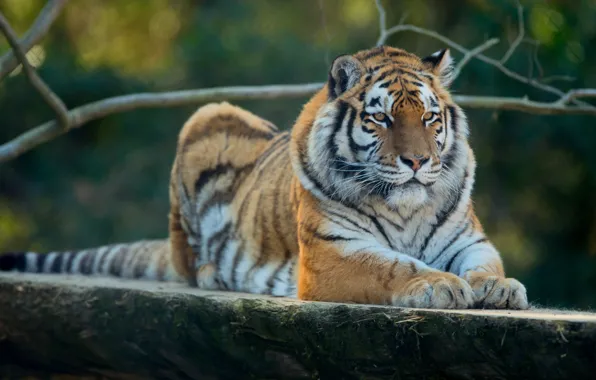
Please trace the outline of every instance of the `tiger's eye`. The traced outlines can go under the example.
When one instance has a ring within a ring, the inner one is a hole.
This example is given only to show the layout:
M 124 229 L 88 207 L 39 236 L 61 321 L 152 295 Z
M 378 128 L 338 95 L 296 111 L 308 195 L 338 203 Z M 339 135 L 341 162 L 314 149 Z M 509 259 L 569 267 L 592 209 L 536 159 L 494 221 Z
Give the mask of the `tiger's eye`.
M 435 113 L 433 112 L 426 112 L 423 116 L 423 120 L 427 122 L 431 120 L 434 117 Z
M 381 112 L 373 114 L 373 118 L 376 120 L 381 122 L 385 120 L 385 116 L 386 117 L 384 113 L 379 113 Z

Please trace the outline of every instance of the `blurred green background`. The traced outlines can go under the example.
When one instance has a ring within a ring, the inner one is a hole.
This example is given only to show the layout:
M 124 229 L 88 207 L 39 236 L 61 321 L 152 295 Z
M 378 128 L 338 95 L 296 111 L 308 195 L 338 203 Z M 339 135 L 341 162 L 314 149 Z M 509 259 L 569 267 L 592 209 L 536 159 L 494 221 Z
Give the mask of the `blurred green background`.
M 290 84 L 325 80 L 329 64 L 335 56 L 373 46 L 378 36 L 378 14 L 373 0 L 288 0 L 284 1 L 182 0 L 71 0 L 44 40 L 29 53 L 40 74 L 70 108 L 107 97 L 143 91 L 161 91 L 232 85 Z M 467 109 L 472 131 L 471 142 L 479 161 L 475 199 L 478 213 L 491 239 L 502 252 L 508 272 L 526 283 L 531 301 L 546 306 L 596 309 L 596 118 L 581 116 L 540 116 L 522 113 Z M 8 163 L 0 164 L 0 251 L 72 249 L 143 238 L 167 237 L 168 183 L 178 129 L 196 107 L 133 111 L 95 121 L 41 146 Z M 564 74 L 577 78 L 573 81 L 554 82 L 561 89 L 596 86 L 596 0 L 572 0 L 522 2 L 528 37 L 539 42 L 539 46 L 526 40 L 506 65 L 519 73 L 536 77 Z M 516 6 L 513 1 L 384 0 L 390 26 L 406 15 L 409 23 L 432 29 L 471 49 L 490 37 L 500 37 L 502 42 L 485 53 L 500 59 L 517 33 Z M 4 142 L 54 116 L 17 69 L 0 84 L 0 141 Z M 510 79 L 486 63 L 470 61 L 452 89 L 457 94 L 524 96 L 547 101 L 554 97 Z M 306 98 L 235 102 L 287 129 L 291 126 Z M 20 35 L 26 31 L 45 2 L 41 0 L 0 0 L 0 9 Z M 435 40 L 408 32 L 392 36 L 387 43 L 424 55 L 445 47 Z M 8 43 L 0 38 L 0 53 L 8 50 Z

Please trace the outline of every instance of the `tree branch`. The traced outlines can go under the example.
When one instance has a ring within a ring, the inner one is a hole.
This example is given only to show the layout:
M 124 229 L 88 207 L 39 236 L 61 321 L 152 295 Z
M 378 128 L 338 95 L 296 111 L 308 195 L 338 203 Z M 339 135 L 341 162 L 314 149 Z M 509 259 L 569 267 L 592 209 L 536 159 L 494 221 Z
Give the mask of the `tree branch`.
M 556 104 L 565 105 L 577 98 L 596 98 L 596 89 L 573 89 L 568 92 L 564 96 L 560 98 Z
M 380 0 L 376 0 L 376 4 L 380 15 L 382 15 L 383 21 L 381 24 L 380 36 L 377 42 L 377 46 L 384 44 L 388 37 L 401 32 L 408 31 L 427 36 L 440 41 L 451 48 L 467 56 L 473 52 L 461 45 L 442 35 L 435 31 L 408 24 L 394 26 L 385 30 L 384 22 L 386 13 L 382 6 Z M 499 60 L 494 59 L 481 54 L 475 54 L 473 57 L 494 67 L 510 78 L 546 92 L 557 95 L 560 97 L 566 96 L 564 92 L 557 88 L 546 84 L 534 79 L 528 78 L 509 69 Z M 585 108 L 594 106 L 587 103 L 574 100 L 575 105 L 580 105 Z M 509 50 L 513 47 L 515 49 L 523 39 L 523 35 L 519 42 L 512 44 Z M 523 20 L 520 24 L 523 31 Z
M 49 121 L 34 128 L 0 146 L 0 163 L 17 157 L 25 152 L 70 130 L 81 126 L 91 121 L 113 114 L 141 108 L 153 108 L 195 105 L 211 101 L 286 98 L 309 96 L 322 87 L 325 83 L 312 83 L 308 84 L 232 87 L 224 87 L 160 93 L 145 93 L 119 96 L 102 100 L 78 107 L 65 113 L 66 119 L 69 123 L 67 128 L 61 128 L 57 121 Z M 518 2 L 519 31 L 517 37 L 501 60 L 490 58 L 481 53 L 498 43 L 498 39 L 491 39 L 473 49 L 469 50 L 437 32 L 412 25 L 404 25 L 400 24 L 387 29 L 386 24 L 386 13 L 380 0 L 375 0 L 379 15 L 380 38 L 376 41 L 378 46 L 383 45 L 390 36 L 398 32 L 409 31 L 432 38 L 465 55 L 456 67 L 456 76 L 471 59 L 476 58 L 496 68 L 509 77 L 560 97 L 553 102 L 539 102 L 523 98 L 459 95 L 452 96 L 456 103 L 463 107 L 471 108 L 511 110 L 544 115 L 564 114 L 569 115 L 575 114 L 596 116 L 596 107 L 578 99 L 596 97 L 596 89 L 575 89 L 566 93 L 556 88 L 516 73 L 504 66 L 519 44 L 524 41 L 523 10 Z M 41 13 L 48 15 L 51 9 L 55 10 L 64 6 L 65 0 L 51 0 Z M 36 23 L 44 17 L 40 14 Z M 53 94 L 46 86 L 47 94 Z M 32 30 L 42 28 L 33 26 Z M 4 68 L 0 59 L 0 68 Z M 19 52 L 18 45 L 15 51 Z M 57 111 L 58 116 L 63 114 Z
M 59 15 L 66 4 L 68 0 L 48 0 L 29 30 L 28 30 L 23 38 L 18 42 L 23 52 L 27 52 L 44 37 L 53 23 Z M 9 51 L 0 58 L 0 81 L 17 67 L 19 62 L 13 51 Z
M 523 14 L 523 8 L 519 1 L 517 0 L 518 24 L 518 35 L 509 48 L 501 60 L 500 63 L 504 65 L 509 59 L 522 41 L 523 41 L 525 34 L 525 28 Z
M 206 89 L 156 93 L 145 93 L 120 96 L 97 101 L 71 110 L 67 113 L 71 124 L 68 129 L 62 129 L 56 121 L 50 121 L 40 125 L 28 131 L 14 139 L 0 146 L 0 163 L 13 159 L 37 146 L 65 133 L 71 129 L 79 127 L 89 122 L 114 114 L 141 108 L 165 108 L 179 106 L 195 105 L 208 102 L 228 100 L 269 99 L 293 98 L 310 96 L 322 87 L 325 83 L 312 83 L 310 84 L 258 86 L 219 87 Z M 564 114 L 580 114 L 596 116 L 596 107 L 573 107 L 567 106 L 559 101 L 553 102 L 537 102 L 526 99 L 507 97 L 498 97 L 454 95 L 454 101 L 463 107 L 471 108 L 513 110 L 543 115 Z M 570 98 L 586 96 L 592 96 L 596 90 L 574 90 Z
M 49 121 L 34 128 L 22 134 L 16 138 L 0 146 L 0 162 L 4 162 L 17 157 L 25 152 L 74 128 L 79 127 L 91 121 L 113 114 L 141 108 L 162 108 L 180 106 L 194 105 L 212 101 L 287 98 L 309 96 L 322 87 L 324 83 L 313 83 L 309 84 L 287 85 L 222 87 L 196 90 L 192 90 L 158 93 L 143 93 L 113 97 L 84 105 L 73 109 L 68 112 L 68 118 L 70 123 L 68 128 L 63 128 L 55 121 Z
M 23 70 L 32 85 L 39 93 L 50 107 L 54 110 L 61 125 L 64 129 L 68 128 L 69 121 L 68 116 L 68 111 L 65 105 L 62 101 L 45 83 L 37 74 L 35 70 L 30 65 L 25 54 L 21 49 L 17 41 L 17 36 L 1 12 L 0 14 L 0 31 L 2 31 L 13 50 L 15 55 L 22 64 Z
M 380 34 L 379 38 L 376 43 L 376 46 L 380 46 L 384 44 L 388 36 L 386 34 L 387 29 L 386 28 L 386 13 L 383 6 L 381 2 L 381 0 L 375 0 L 375 3 L 378 11 L 379 17 L 379 28 Z
M 497 38 L 493 38 L 488 40 L 482 44 L 470 51 L 466 54 L 464 56 L 456 66 L 454 70 L 453 79 L 454 81 L 458 77 L 461 71 L 466 64 L 472 59 L 476 56 L 487 50 L 491 47 L 497 44 L 500 40 Z

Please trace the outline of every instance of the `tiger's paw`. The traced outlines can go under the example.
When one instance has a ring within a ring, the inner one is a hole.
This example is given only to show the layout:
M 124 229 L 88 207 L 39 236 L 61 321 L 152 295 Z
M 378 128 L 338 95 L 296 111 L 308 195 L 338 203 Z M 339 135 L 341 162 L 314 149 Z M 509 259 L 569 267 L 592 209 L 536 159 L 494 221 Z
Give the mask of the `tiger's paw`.
M 212 263 L 206 263 L 208 264 L 203 264 L 198 267 L 196 271 L 196 278 L 197 284 L 200 289 L 211 290 L 217 290 L 218 288 L 216 280 L 217 271 L 215 265 Z
M 485 273 L 476 272 L 467 274 L 464 277 L 470 284 L 473 290 L 477 307 L 489 309 L 514 309 L 523 310 L 529 308 L 526 289 L 519 281 L 513 278 L 508 278 L 492 275 Z
M 474 303 L 474 294 L 472 289 L 466 281 L 459 277 L 451 273 L 436 271 L 420 272 L 404 286 L 404 290 L 393 296 L 392 304 L 396 306 L 419 308 L 448 309 L 463 309 L 470 308 Z

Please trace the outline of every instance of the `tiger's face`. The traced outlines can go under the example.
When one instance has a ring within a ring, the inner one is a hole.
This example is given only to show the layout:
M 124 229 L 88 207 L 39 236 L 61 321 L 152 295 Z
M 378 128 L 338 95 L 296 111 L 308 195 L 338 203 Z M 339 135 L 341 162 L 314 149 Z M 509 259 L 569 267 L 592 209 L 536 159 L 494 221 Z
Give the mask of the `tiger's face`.
M 330 184 L 327 191 L 342 198 L 378 195 L 393 203 L 403 201 L 418 203 L 423 202 L 441 180 L 444 188 L 450 180 L 448 174 L 456 153 L 461 153 L 463 149 L 457 149 L 457 140 L 464 140 L 467 135 L 467 126 L 459 108 L 453 104 L 447 90 L 452 72 L 452 61 L 448 50 L 442 50 L 424 59 L 400 49 L 382 47 L 336 58 L 329 73 L 327 104 L 321 107 L 315 119 L 313 131 L 309 138 L 309 151 L 315 170 L 327 178 Z

